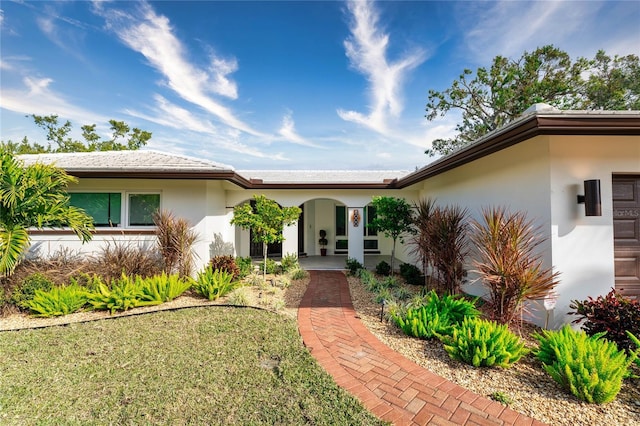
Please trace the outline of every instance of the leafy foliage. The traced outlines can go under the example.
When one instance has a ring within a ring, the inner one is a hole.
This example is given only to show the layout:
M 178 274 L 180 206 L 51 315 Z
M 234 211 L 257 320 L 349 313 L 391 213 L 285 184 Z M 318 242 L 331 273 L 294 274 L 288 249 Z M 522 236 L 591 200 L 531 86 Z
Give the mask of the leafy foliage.
M 499 367 L 508 368 L 528 352 L 523 341 L 510 331 L 506 325 L 477 318 L 465 317 L 461 324 L 454 327 L 452 335 L 443 337 L 444 348 L 453 359 L 459 360 L 476 367 Z
M 268 274 L 274 274 L 272 275 L 278 274 L 281 270 L 280 266 L 273 259 L 269 258 L 265 260 L 260 262 L 259 265 L 259 269 L 262 270 Z
M 569 313 L 580 317 L 572 323 L 579 323 L 583 322 L 582 327 L 589 336 L 606 331 L 606 338 L 614 342 L 621 348 L 628 350 L 632 348 L 632 342 L 626 332 L 640 336 L 640 302 L 624 297 L 613 289 L 606 295 L 595 298 L 589 297 L 584 301 L 573 300 L 569 307 L 574 310 Z
M 356 275 L 359 271 L 364 270 L 365 270 L 364 265 L 354 258 L 347 258 L 345 262 L 346 262 L 346 267 L 349 272 L 350 275 Z
M 182 294 L 190 288 L 192 284 L 192 280 L 181 277 L 177 274 L 167 275 L 165 272 L 160 275 L 157 275 L 143 279 L 141 287 L 143 298 L 148 301 L 160 302 L 162 303 L 171 301 Z
M 212 258 L 209 263 L 210 267 L 214 270 L 221 270 L 229 273 L 233 275 L 233 280 L 236 280 L 240 278 L 240 268 L 236 265 L 236 260 L 233 256 L 227 255 L 220 255 Z
M 297 206 L 287 207 L 281 207 L 273 200 L 269 199 L 263 195 L 254 195 L 254 203 L 244 203 L 234 207 L 234 216 L 230 223 L 244 229 L 251 230 L 255 242 L 263 243 L 264 263 L 264 269 L 267 265 L 268 244 L 284 241 L 283 232 L 283 227 L 295 223 L 298 219 L 301 213 L 301 209 Z M 267 272 L 265 268 L 263 271 L 265 277 Z
M 372 220 L 368 226 L 377 231 L 382 233 L 388 238 L 392 238 L 393 242 L 390 265 L 391 272 L 393 274 L 396 243 L 398 239 L 403 242 L 402 235 L 413 232 L 412 225 L 413 221 L 412 208 L 408 202 L 401 198 L 381 196 L 372 197 L 372 204 L 376 212 L 376 217 Z
M 193 268 L 193 263 L 194 255 L 192 250 L 198 236 L 196 231 L 192 228 L 186 219 L 182 218 L 176 218 L 171 212 L 164 210 L 160 210 L 155 212 L 153 217 L 159 250 L 164 261 L 164 271 L 170 274 L 176 272 L 184 277 L 190 276 Z
M 69 205 L 68 186 L 78 181 L 61 169 L 51 165 L 37 164 L 26 166 L 3 148 L 0 151 L 0 276 L 11 274 L 30 245 L 31 239 L 28 232 L 29 228 L 42 229 L 46 227 L 69 227 L 84 243 L 92 238 L 93 219 L 82 210 Z
M 143 279 L 137 275 L 134 279 L 123 274 L 120 279 L 112 281 L 110 287 L 103 283 L 99 283 L 97 292 L 88 293 L 88 301 L 95 310 L 109 310 L 112 314 L 118 311 L 125 311 L 131 308 L 143 306 L 156 305 L 163 302 L 160 300 L 155 300 L 149 295 L 144 293 L 144 286 Z
M 375 270 L 376 274 L 384 276 L 387 276 L 391 274 L 391 266 L 385 261 L 381 261 L 376 265 Z
M 435 291 L 430 291 L 422 301 L 425 303 L 421 306 L 408 308 L 406 311 L 399 311 L 397 315 L 391 316 L 395 323 L 408 335 L 424 339 L 429 339 L 446 335 L 452 335 L 454 326 L 460 323 L 467 317 L 477 317 L 480 313 L 476 308 L 474 303 L 467 300 L 449 295 L 444 296 L 440 298 Z
M 426 238 L 429 245 L 430 262 L 438 273 L 437 290 L 441 293 L 454 294 L 458 293 L 464 274 L 463 266 L 468 253 L 467 234 L 468 226 L 466 220 L 468 210 L 455 206 L 436 206 L 433 210 L 426 230 L 427 232 Z
M 27 308 L 27 303 L 32 300 L 38 291 L 48 292 L 54 288 L 54 284 L 46 275 L 39 273 L 34 273 L 23 280 L 12 292 L 10 300 L 15 306 L 20 307 Z
M 81 126 L 84 142 L 74 140 L 69 136 L 72 131 L 72 123 L 67 120 L 64 124 L 60 124 L 57 115 L 42 116 L 36 115 L 31 115 L 35 124 L 46 132 L 47 146 L 36 143 L 30 143 L 25 135 L 20 143 L 15 143 L 11 141 L 0 143 L 0 148 L 16 154 L 29 154 L 71 152 L 111 151 L 120 150 L 135 150 L 145 145 L 151 139 L 152 133 L 136 128 L 131 129 L 124 121 L 109 120 L 112 135 L 110 139 L 102 140 L 97 133 L 95 124 Z
M 436 139 L 425 153 L 432 156 L 439 154 L 446 155 L 462 148 L 489 132 L 505 125 L 521 115 L 527 108 L 536 103 L 545 102 L 559 108 L 633 110 L 640 109 L 640 66 L 638 55 L 608 57 L 604 51 L 598 51 L 594 59 L 579 58 L 573 63 L 567 53 L 551 45 L 547 45 L 525 53 L 516 61 L 502 56 L 495 57 L 490 68 L 479 67 L 474 74 L 470 69 L 465 69 L 449 88 L 442 91 L 429 90 L 425 117 L 430 121 L 453 110 L 462 110 L 462 122 L 456 126 L 457 135 L 450 139 Z
M 525 300 L 541 300 L 549 297 L 558 282 L 558 273 L 553 273 L 551 269 L 544 268 L 542 260 L 536 249 L 544 240 L 523 212 L 508 213 L 505 208 L 483 209 L 483 222 L 472 221 L 473 232 L 472 239 L 478 249 L 478 259 L 475 264 L 484 284 L 488 286 L 492 310 L 492 318 L 502 323 L 508 323 L 513 319 Z
M 298 268 L 289 272 L 289 274 L 292 280 L 298 280 L 305 279 L 308 275 L 308 273 L 304 270 L 300 268 Z
M 407 284 L 416 285 L 423 285 L 425 281 L 424 277 L 421 272 L 419 268 L 412 264 L 408 263 L 402 263 L 400 266 L 400 274 L 401 276 Z
M 298 258 L 296 254 L 291 253 L 284 256 L 281 260 L 281 268 L 283 273 L 287 273 L 295 269 L 299 269 L 299 263 Z
M 539 342 L 539 347 L 535 352 L 536 356 L 543 364 L 544 369 L 558 383 L 578 398 L 591 403 L 604 403 L 612 401 L 621 389 L 623 378 L 628 375 L 628 370 L 633 358 L 628 357 L 623 350 L 619 350 L 615 343 L 602 338 L 605 333 L 597 333 L 591 336 L 582 331 L 573 331 L 569 325 L 565 325 L 561 330 L 555 331 L 543 330 L 541 334 L 533 335 Z
M 205 270 L 199 273 L 193 285 L 194 290 L 199 294 L 210 300 L 215 300 L 225 295 L 231 291 L 236 287 L 236 283 L 233 282 L 233 275 L 228 272 L 220 270 L 215 270 L 208 266 Z
M 253 269 L 253 265 L 251 257 L 236 257 L 235 260 L 236 264 L 239 269 L 239 278 L 243 278 L 247 276 L 252 273 Z
M 24 306 L 30 310 L 36 317 L 49 317 L 67 315 L 75 312 L 81 309 L 87 302 L 87 290 L 76 284 L 72 285 L 52 288 L 48 291 L 37 290 L 33 298 L 24 303 Z

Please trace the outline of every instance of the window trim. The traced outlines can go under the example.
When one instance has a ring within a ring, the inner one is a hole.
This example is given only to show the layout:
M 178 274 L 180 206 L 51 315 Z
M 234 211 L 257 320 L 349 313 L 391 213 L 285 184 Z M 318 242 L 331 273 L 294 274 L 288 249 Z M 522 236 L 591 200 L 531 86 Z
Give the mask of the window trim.
M 102 194 L 104 193 L 121 194 L 121 204 L 120 208 L 121 222 L 119 226 L 103 226 L 95 227 L 96 231 L 113 229 L 114 230 L 150 230 L 155 229 L 155 225 L 130 225 L 129 221 L 130 203 L 129 195 L 145 194 L 158 195 L 159 197 L 159 204 L 158 209 L 162 210 L 163 201 L 162 190 L 116 190 L 102 189 L 98 190 L 84 189 L 79 189 L 72 191 L 68 191 L 69 194 L 74 193 L 98 193 Z

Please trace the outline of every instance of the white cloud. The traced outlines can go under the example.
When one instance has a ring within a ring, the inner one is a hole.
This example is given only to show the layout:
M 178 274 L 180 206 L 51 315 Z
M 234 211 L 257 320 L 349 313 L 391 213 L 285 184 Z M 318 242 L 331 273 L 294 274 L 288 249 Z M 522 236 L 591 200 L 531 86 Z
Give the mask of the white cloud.
M 350 61 L 352 67 L 365 76 L 369 83 L 368 92 L 369 100 L 369 114 L 352 111 L 338 110 L 338 115 L 344 120 L 360 124 L 382 134 L 389 134 L 388 121 L 389 116 L 396 118 L 400 116 L 403 108 L 402 87 L 407 73 L 422 63 L 426 58 L 425 52 L 421 50 L 412 51 L 395 61 L 390 62 L 387 58 L 389 37 L 379 26 L 379 15 L 370 1 L 355 1 L 348 1 L 348 9 L 352 16 L 352 21 L 350 27 L 351 35 L 344 43 L 346 54 Z
M 282 125 L 278 132 L 279 135 L 285 140 L 296 144 L 310 147 L 319 148 L 320 146 L 308 140 L 301 136 L 296 132 L 295 125 L 292 115 L 292 111 L 288 111 L 284 116 L 282 121 Z
M 168 18 L 157 14 L 147 2 L 140 2 L 135 16 L 116 9 L 106 9 L 104 3 L 95 3 L 94 12 L 105 18 L 107 26 L 130 48 L 142 54 L 156 70 L 166 78 L 166 85 L 183 99 L 200 107 L 214 115 L 225 124 L 246 133 L 256 136 L 266 136 L 236 117 L 234 113 L 210 95 L 219 95 L 234 99 L 238 96 L 235 83 L 227 77 L 238 68 L 235 59 L 227 60 L 216 57 L 212 58 L 210 70 L 204 70 L 189 62 L 183 45 L 174 34 Z

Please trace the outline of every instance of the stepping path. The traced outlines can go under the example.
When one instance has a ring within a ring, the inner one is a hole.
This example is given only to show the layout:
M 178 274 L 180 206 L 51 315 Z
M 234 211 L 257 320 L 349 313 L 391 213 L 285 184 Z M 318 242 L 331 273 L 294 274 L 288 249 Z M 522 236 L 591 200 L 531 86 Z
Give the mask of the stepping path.
M 299 307 L 298 316 L 299 331 L 307 348 L 327 372 L 332 375 L 337 384 L 358 398 L 366 408 L 383 420 L 398 425 L 545 425 L 540 422 L 510 409 L 499 403 L 477 395 L 421 367 L 383 344 L 358 320 L 352 303 L 346 278 L 341 271 L 310 271 L 310 283 Z

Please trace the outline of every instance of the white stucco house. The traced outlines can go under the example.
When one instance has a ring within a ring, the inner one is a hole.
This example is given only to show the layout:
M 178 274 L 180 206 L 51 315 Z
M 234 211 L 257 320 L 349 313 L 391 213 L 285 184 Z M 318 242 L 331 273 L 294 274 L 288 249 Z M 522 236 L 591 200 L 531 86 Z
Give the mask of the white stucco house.
M 467 209 L 472 217 L 478 217 L 483 207 L 504 206 L 513 211 L 522 210 L 538 225 L 547 240 L 542 247 L 544 262 L 561 273 L 557 301 L 535 320 L 555 328 L 572 319 L 566 316 L 570 300 L 605 294 L 613 287 L 628 295 L 640 296 L 640 111 L 560 111 L 542 104 L 534 106 L 514 122 L 489 134 L 462 150 L 438 160 L 416 171 L 281 171 L 235 170 L 231 167 L 204 160 L 148 150 L 113 152 L 31 155 L 21 157 L 27 164 L 37 162 L 53 163 L 80 179 L 72 189 L 72 202 L 87 209 L 97 221 L 94 240 L 84 245 L 70 232 L 63 230 L 32 231 L 33 249 L 45 255 L 65 246 L 84 251 L 94 251 L 110 240 L 133 240 L 152 243 L 154 238 L 150 212 L 158 208 L 167 209 L 191 222 L 200 237 L 195 249 L 202 265 L 217 251 L 226 250 L 238 256 L 261 255 L 261 246 L 251 244 L 249 232 L 234 228 L 230 223 L 233 207 L 249 200 L 256 194 L 263 194 L 284 206 L 299 206 L 304 210 L 298 223 L 284 230 L 285 241 L 273 252 L 320 255 L 319 230 L 328 232 L 328 255 L 344 254 L 362 261 L 368 253 L 391 254 L 391 241 L 370 231 L 360 223 L 354 227 L 354 212 L 365 223 L 374 213 L 368 205 L 374 195 L 384 195 L 404 198 L 410 202 L 423 198 L 435 198 L 438 204 L 455 204 Z M 587 216 L 584 203 L 578 204 L 578 195 L 584 195 L 584 181 L 591 181 L 586 205 L 593 216 Z M 406 247 L 399 247 L 397 257 L 406 262 L 413 262 Z M 484 291 L 478 284 L 472 284 L 466 289 L 479 295 Z

